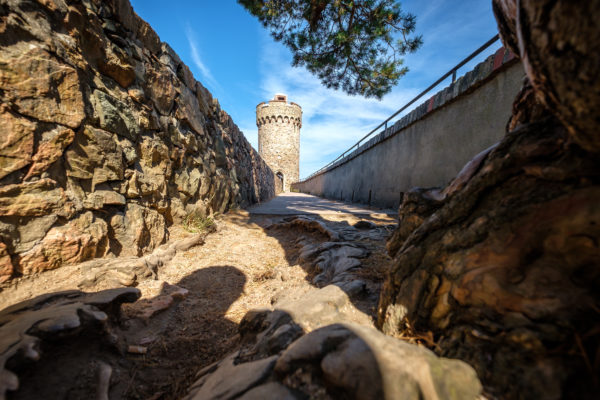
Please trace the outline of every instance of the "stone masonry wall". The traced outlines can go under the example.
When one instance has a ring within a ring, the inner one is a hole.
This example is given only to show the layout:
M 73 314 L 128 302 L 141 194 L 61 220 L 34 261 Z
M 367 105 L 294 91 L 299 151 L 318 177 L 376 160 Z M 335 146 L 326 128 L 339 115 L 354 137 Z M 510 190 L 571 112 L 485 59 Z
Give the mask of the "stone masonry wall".
M 259 145 L 259 153 L 275 173 L 281 172 L 284 176 L 283 191 L 288 193 L 291 184 L 299 180 L 300 129 L 302 124 L 302 111 L 300 106 L 294 103 L 289 103 L 285 100 L 270 100 L 268 104 L 262 103 L 258 105 L 256 109 Z
M 195 79 L 189 69 L 166 43 L 162 43 L 150 26 L 136 15 L 127 0 L 0 0 L 0 282 L 92 258 L 112 255 L 142 255 L 167 240 L 167 227 L 191 212 L 211 213 L 266 200 L 274 195 L 273 173 L 208 91 Z

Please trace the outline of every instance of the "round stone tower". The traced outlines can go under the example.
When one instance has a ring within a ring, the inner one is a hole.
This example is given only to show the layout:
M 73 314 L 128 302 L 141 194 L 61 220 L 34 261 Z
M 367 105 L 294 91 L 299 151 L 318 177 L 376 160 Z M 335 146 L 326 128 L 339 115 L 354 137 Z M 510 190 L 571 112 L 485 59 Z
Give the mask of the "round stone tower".
M 276 192 L 288 192 L 292 183 L 298 182 L 299 176 L 300 129 L 302 125 L 302 110 L 300 106 L 292 102 L 288 103 L 286 94 L 277 94 L 267 103 L 259 103 L 256 108 L 256 119 L 258 130 L 259 153 L 276 175 Z

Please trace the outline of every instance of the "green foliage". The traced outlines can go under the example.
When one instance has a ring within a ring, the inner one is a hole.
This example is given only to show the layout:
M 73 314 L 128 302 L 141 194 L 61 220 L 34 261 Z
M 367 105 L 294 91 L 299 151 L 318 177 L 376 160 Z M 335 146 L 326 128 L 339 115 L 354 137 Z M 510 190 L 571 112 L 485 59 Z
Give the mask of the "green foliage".
M 341 89 L 352 95 L 381 98 L 389 91 L 408 70 L 403 64 L 402 56 L 416 51 L 422 45 L 422 37 L 412 35 L 415 29 L 415 16 L 402 11 L 400 4 L 393 0 L 237 0 L 270 31 L 275 39 L 285 44 L 293 52 L 293 66 L 304 66 L 312 73 L 319 77 L 322 83 L 328 88 Z
M 207 217 L 201 213 L 197 212 L 192 212 L 187 214 L 183 220 L 183 226 L 188 232 L 195 233 L 200 233 L 211 230 L 215 226 L 215 222 L 211 217 Z

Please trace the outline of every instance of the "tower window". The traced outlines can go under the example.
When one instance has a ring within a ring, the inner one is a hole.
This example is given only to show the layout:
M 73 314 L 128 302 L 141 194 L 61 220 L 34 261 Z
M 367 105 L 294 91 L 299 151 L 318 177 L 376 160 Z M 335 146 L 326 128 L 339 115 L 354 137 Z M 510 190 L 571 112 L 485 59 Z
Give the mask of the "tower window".
M 284 101 L 285 101 L 285 97 L 283 96 L 277 96 L 277 100 Z

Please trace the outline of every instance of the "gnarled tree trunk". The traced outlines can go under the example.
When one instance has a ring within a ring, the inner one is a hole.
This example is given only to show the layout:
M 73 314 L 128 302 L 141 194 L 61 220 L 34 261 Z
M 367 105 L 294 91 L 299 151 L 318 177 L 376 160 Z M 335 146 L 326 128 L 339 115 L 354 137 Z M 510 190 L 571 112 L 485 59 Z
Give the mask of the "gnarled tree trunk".
M 600 53 L 600 29 L 598 29 L 598 18 L 600 14 L 600 0 L 493 0 L 493 6 L 501 35 L 505 45 L 521 56 L 524 67 L 539 99 L 569 130 L 579 145 L 590 151 L 600 151 L 600 143 L 597 132 L 600 125 Z
M 600 374 L 600 162 L 598 66 L 600 42 L 596 22 L 600 16 L 600 1 L 494 0 L 494 7 L 505 46 L 518 47 L 530 81 L 516 98 L 508 134 L 497 146 L 473 160 L 445 190 L 416 191 L 405 197 L 400 210 L 400 225 L 387 247 L 395 257 L 380 300 L 379 325 L 386 333 L 399 335 L 432 331 L 438 353 L 468 361 L 475 367 L 490 394 L 507 398 L 592 398 L 599 388 L 597 378 Z

